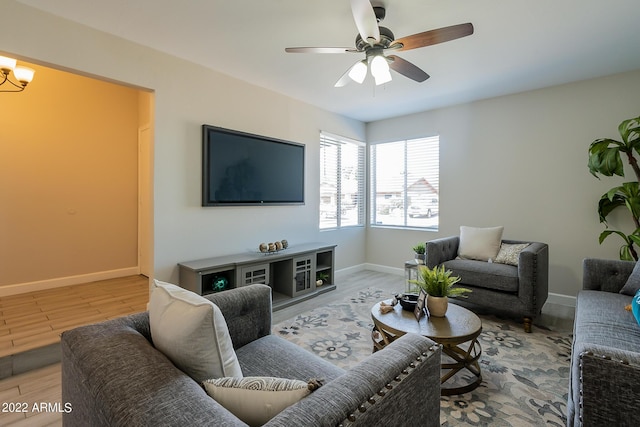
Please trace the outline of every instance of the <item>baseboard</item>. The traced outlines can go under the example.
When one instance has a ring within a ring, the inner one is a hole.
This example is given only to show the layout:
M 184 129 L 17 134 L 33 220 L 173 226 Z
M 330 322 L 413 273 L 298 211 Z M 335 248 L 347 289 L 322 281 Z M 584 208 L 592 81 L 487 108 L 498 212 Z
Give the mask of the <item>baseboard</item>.
M 548 293 L 547 303 L 551 303 L 564 306 L 573 307 L 575 308 L 576 304 L 576 296 L 570 296 L 562 294 L 552 293 Z
M 0 286 L 0 297 L 3 297 L 31 292 L 38 291 L 86 283 L 140 274 L 138 266 L 127 268 L 79 275 L 45 280 Z
M 341 269 L 336 271 L 335 276 L 338 283 L 345 276 L 367 270 L 391 274 L 398 275 L 404 275 L 404 270 L 401 268 L 397 268 L 375 264 L 367 263 L 357 265 Z
M 336 276 L 340 277 L 340 276 L 365 270 L 368 270 L 385 273 L 403 276 L 405 272 L 403 268 L 392 267 L 388 266 L 369 263 L 364 263 L 359 265 L 339 270 L 336 272 Z M 562 294 L 553 293 L 549 293 L 546 302 L 571 307 L 576 307 L 576 297 Z

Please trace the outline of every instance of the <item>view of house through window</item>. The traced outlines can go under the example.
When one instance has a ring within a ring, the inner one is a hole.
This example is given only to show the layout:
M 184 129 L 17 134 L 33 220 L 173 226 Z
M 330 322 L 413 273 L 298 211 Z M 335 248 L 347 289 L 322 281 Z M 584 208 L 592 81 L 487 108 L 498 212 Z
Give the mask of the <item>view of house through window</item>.
M 320 136 L 320 228 L 325 229 L 364 225 L 365 207 L 365 143 L 337 136 L 322 132 Z
M 377 144 L 370 147 L 371 211 L 371 225 L 378 226 L 416 227 L 437 230 L 439 215 L 439 136 Z

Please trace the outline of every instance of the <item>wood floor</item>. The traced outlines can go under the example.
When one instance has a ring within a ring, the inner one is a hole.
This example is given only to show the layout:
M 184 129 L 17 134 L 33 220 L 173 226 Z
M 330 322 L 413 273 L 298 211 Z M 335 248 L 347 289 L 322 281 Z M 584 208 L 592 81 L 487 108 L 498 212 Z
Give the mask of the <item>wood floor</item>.
M 26 348 L 27 342 L 48 343 L 64 329 L 126 314 L 128 307 L 132 312 L 146 310 L 148 287 L 146 278 L 128 278 L 123 284 L 122 280 L 99 282 L 82 286 L 87 288 L 79 290 L 74 287 L 65 288 L 60 292 L 51 292 L 48 304 L 35 304 L 39 308 L 46 306 L 50 309 L 51 317 L 48 331 L 43 328 L 42 337 L 29 339 L 28 328 L 23 329 L 18 338 L 18 348 Z M 63 407 L 64 403 L 61 399 L 61 383 L 60 362 L 50 366 L 0 380 L 0 413 L 0 426 L 24 426 L 33 427 L 62 425 L 62 416 L 55 406 Z M 362 271 L 340 277 L 340 283 L 348 283 L 348 286 L 340 285 L 335 290 L 273 313 L 273 323 L 275 324 L 320 306 L 352 297 L 358 290 L 373 287 L 389 291 L 389 296 L 403 290 L 404 279 L 400 276 L 369 271 Z M 535 322 L 558 330 L 571 330 L 573 322 L 573 309 L 547 304 L 543 310 L 543 315 Z M 15 297 L 0 298 L 1 319 L 6 323 L 5 312 L 13 313 L 16 318 L 20 317 L 8 302 L 8 298 L 12 298 L 17 306 L 22 306 L 40 321 L 27 322 L 23 324 L 37 324 L 43 321 L 41 315 L 45 311 L 33 309 L 35 296 L 22 298 Z M 26 412 L 3 412 L 5 404 L 18 403 L 25 402 Z M 41 403 L 50 404 L 51 411 L 34 411 Z M 0 334 L 9 329 L 3 322 L 0 326 Z M 14 340 L 6 338 L 4 334 L 0 338 L 5 342 Z M 83 316 L 78 315 L 78 311 L 83 311 Z M 16 319 L 13 325 L 19 325 Z M 57 307 L 54 301 L 60 302 Z
M 143 276 L 131 276 L 123 278 L 114 279 L 0 298 L 0 358 L 14 355 L 58 343 L 62 332 L 76 327 L 146 310 L 149 297 L 149 288 L 148 279 Z M 61 400 L 61 391 L 60 362 L 49 366 L 0 380 L 0 426 L 27 426 L 31 427 L 61 425 L 61 411 L 65 405 Z
M 143 276 L 132 276 L 124 278 L 112 279 L 103 281 L 5 297 L 0 297 L 0 358 L 59 342 L 61 332 L 79 326 L 97 322 L 132 313 L 145 311 L 149 293 L 148 279 Z

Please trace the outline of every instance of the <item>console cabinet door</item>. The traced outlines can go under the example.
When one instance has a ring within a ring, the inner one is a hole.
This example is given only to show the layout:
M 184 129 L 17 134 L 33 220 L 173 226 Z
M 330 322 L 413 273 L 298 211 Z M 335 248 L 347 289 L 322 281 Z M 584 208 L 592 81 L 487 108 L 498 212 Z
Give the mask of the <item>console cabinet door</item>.
M 306 256 L 297 257 L 293 259 L 293 296 L 301 295 L 315 290 L 316 285 L 315 280 L 316 259 L 315 254 L 305 255 Z
M 269 285 L 269 274 L 270 264 L 266 263 L 266 264 L 255 265 L 251 265 L 240 268 L 239 286 L 246 286 L 252 284 L 264 284 Z

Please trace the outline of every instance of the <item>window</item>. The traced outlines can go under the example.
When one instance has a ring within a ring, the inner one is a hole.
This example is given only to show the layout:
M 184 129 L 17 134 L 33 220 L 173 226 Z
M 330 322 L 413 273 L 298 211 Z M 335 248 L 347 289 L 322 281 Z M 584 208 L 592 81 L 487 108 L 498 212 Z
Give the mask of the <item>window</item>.
M 354 140 L 322 132 L 320 136 L 320 228 L 325 229 L 364 225 L 365 209 L 365 144 Z
M 371 225 L 378 226 L 416 227 L 434 230 L 438 230 L 439 198 L 439 136 L 423 138 L 372 145 L 370 151 L 371 189 Z

